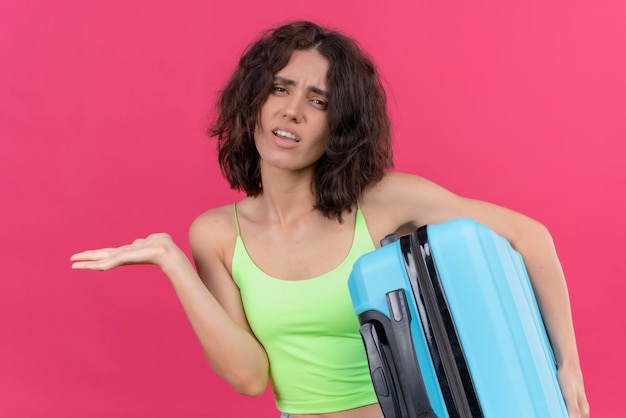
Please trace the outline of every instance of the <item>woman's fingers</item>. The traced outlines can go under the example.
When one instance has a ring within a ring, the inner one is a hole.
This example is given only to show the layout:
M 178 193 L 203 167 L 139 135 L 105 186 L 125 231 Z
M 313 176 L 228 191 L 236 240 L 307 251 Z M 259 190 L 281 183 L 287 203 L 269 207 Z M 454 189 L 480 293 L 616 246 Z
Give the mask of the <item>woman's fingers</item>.
M 113 248 L 103 248 L 105 249 L 89 250 L 75 254 L 70 257 L 70 261 L 72 261 L 72 268 L 75 269 L 102 270 L 107 270 L 115 267 L 120 264 L 115 260 L 114 256 L 117 250 Z
M 81 252 L 74 254 L 70 257 L 70 261 L 84 261 L 97 260 L 102 259 L 108 257 L 115 248 L 102 248 L 104 249 L 89 250 Z
M 153 234 L 144 239 L 142 238 L 135 240 L 132 244 L 114 248 L 106 248 L 83 251 L 75 254 L 70 257 L 73 269 L 108 270 L 122 265 L 137 264 L 157 264 L 163 260 L 163 254 L 167 251 L 164 249 L 173 247 L 173 243 L 170 236 L 164 233 Z

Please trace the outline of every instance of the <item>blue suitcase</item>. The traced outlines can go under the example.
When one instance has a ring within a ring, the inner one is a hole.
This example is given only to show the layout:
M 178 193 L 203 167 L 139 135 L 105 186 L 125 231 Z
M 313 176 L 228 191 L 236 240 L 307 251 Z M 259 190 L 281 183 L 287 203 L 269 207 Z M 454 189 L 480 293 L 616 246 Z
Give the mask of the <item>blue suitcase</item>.
M 567 418 L 567 413 L 557 380 L 554 357 L 522 258 L 507 241 L 485 226 L 468 219 L 459 219 L 440 224 L 425 226 L 404 237 L 391 236 L 382 247 L 361 257 L 355 264 L 348 283 L 354 309 L 359 318 L 373 383 L 385 418 L 450 417 L 523 418 Z

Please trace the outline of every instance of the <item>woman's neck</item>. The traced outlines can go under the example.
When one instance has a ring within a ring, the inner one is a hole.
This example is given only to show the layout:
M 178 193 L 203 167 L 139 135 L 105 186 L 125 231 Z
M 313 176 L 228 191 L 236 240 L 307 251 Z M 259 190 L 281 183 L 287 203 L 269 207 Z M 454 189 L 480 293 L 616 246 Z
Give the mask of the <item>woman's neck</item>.
M 312 174 L 271 169 L 262 171 L 262 178 L 263 192 L 258 198 L 259 210 L 263 211 L 268 220 L 283 223 L 289 223 L 294 220 L 299 218 L 303 215 L 307 215 L 314 211 L 315 197 L 312 190 L 311 184 Z

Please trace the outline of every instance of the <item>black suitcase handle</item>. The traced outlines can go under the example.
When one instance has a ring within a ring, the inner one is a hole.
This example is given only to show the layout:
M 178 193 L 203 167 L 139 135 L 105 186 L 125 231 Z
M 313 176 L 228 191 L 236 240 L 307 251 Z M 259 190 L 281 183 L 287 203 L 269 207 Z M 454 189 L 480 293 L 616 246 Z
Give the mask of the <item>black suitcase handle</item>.
M 437 418 L 430 403 L 415 352 L 410 327 L 411 318 L 403 288 L 389 292 L 386 296 L 390 317 L 377 321 L 383 328 L 379 329 L 369 321 L 362 325 L 360 330 L 366 350 L 373 383 L 385 418 Z M 385 336 L 378 335 L 381 331 Z
M 377 397 L 385 418 L 390 418 L 401 417 L 401 412 L 396 391 L 389 368 L 389 364 L 374 325 L 371 323 L 366 323 L 361 326 L 360 330 L 364 343 L 368 359 L 371 378 Z

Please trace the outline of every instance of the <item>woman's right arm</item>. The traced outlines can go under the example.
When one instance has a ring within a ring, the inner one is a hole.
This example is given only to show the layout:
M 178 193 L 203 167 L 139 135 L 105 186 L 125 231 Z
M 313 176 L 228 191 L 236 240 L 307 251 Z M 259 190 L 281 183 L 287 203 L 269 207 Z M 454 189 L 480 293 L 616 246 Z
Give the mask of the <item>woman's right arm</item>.
M 232 212 L 228 210 L 228 216 L 217 213 L 220 209 L 203 214 L 190 226 L 189 239 L 197 271 L 201 281 L 197 280 L 192 283 L 179 281 L 180 290 L 174 285 L 180 300 L 190 298 L 188 306 L 194 308 L 190 310 L 185 309 L 213 369 L 242 395 L 259 396 L 265 391 L 269 377 L 269 362 L 265 351 L 252 332 L 246 318 L 239 290 L 232 278 L 226 263 L 231 263 L 233 246 L 223 244 L 234 242 L 232 219 Z M 217 302 L 216 310 L 220 312 L 219 316 L 211 316 L 215 307 L 193 302 L 194 298 L 203 298 L 207 293 L 211 300 Z M 204 324 L 208 321 L 212 323 L 218 317 L 218 324 Z M 184 286 L 192 286 L 187 291 Z
M 201 344 L 211 368 L 240 393 L 251 396 L 261 395 L 267 386 L 269 371 L 268 359 L 262 346 L 254 336 L 247 323 L 237 288 L 223 262 L 223 251 L 219 221 L 205 214 L 196 220 L 190 230 L 190 241 L 198 273 L 186 256 L 167 234 L 154 234 L 121 247 L 86 251 L 72 255 L 73 269 L 109 270 L 120 266 L 134 264 L 157 264 L 169 278 L 185 312 Z M 215 227 L 215 231 L 206 228 Z

